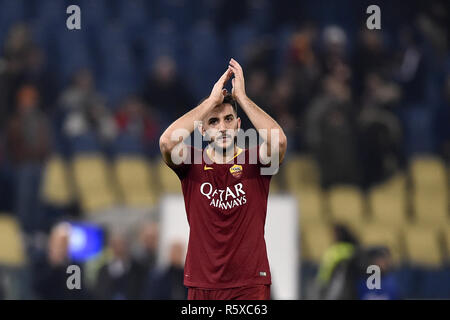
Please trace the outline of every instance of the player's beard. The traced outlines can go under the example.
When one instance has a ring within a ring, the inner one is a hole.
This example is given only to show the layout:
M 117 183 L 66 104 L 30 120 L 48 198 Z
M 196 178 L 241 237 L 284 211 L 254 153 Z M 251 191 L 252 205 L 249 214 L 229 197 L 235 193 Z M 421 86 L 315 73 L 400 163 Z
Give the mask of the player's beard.
M 236 135 L 232 137 L 229 135 L 226 136 L 234 141 L 225 146 L 222 146 L 218 145 L 216 141 L 213 141 L 212 144 L 213 149 L 214 147 L 215 152 L 220 154 L 223 155 L 234 155 L 234 149 L 237 139 Z M 218 139 L 222 139 L 222 137 L 221 137 Z

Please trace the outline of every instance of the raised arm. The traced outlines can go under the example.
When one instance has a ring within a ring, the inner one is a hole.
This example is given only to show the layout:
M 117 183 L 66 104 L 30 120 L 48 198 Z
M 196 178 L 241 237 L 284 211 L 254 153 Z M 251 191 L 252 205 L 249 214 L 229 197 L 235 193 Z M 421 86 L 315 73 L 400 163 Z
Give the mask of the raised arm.
M 267 133 L 264 143 L 260 147 L 260 154 L 264 162 L 268 162 L 271 156 L 272 152 L 278 152 L 279 156 L 279 163 L 283 161 L 287 146 L 287 139 L 283 130 L 276 121 L 259 107 L 246 95 L 245 88 L 245 82 L 242 68 L 236 60 L 231 59 L 229 64 L 234 76 L 232 80 L 233 89 L 232 92 L 233 95 L 252 123 L 257 130 L 265 129 Z M 278 139 L 278 142 L 274 146 L 272 142 L 272 131 Z M 266 155 L 269 159 L 265 159 Z
M 183 140 L 189 136 L 194 130 L 196 121 L 201 121 L 211 109 L 222 102 L 226 93 L 224 86 L 231 77 L 232 73 L 230 66 L 215 84 L 211 92 L 210 96 L 199 105 L 182 116 L 171 124 L 160 137 L 159 144 L 163 159 L 167 165 L 172 167 L 175 166 L 171 157 L 172 152 L 176 146 L 183 143 Z M 183 148 L 180 148 L 180 157 L 184 156 L 182 153 Z

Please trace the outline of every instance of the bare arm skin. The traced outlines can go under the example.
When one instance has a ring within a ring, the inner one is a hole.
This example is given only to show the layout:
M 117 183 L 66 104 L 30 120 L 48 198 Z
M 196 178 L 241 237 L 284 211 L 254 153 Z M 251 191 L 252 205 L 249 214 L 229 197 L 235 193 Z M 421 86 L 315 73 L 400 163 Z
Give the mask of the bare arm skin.
M 277 122 L 258 106 L 246 95 L 245 88 L 245 82 L 242 68 L 236 60 L 231 59 L 229 64 L 234 76 L 232 80 L 233 89 L 232 92 L 233 95 L 252 123 L 257 130 L 263 129 L 267 130 L 267 137 L 260 147 L 260 155 L 263 157 L 271 157 L 271 152 L 274 151 L 279 153 L 279 162 L 283 162 L 287 147 L 287 139 L 283 130 Z M 271 132 L 275 129 L 278 133 L 278 141 L 277 145 L 272 145 Z M 263 158 L 264 162 L 266 162 L 270 159 Z
M 159 143 L 162 156 L 165 163 L 171 167 L 176 166 L 171 159 L 171 154 L 174 148 L 180 144 L 182 144 L 184 139 L 188 137 L 195 129 L 194 125 L 196 121 L 199 121 L 205 117 L 209 111 L 217 105 L 223 102 L 224 96 L 227 92 L 223 88 L 227 81 L 231 78 L 232 74 L 231 68 L 228 68 L 225 72 L 215 84 L 211 92 L 210 96 L 199 105 L 185 114 L 170 125 L 160 137 Z M 173 133 L 179 129 L 184 129 L 185 133 L 177 139 L 172 139 Z M 181 151 L 180 156 L 183 156 Z

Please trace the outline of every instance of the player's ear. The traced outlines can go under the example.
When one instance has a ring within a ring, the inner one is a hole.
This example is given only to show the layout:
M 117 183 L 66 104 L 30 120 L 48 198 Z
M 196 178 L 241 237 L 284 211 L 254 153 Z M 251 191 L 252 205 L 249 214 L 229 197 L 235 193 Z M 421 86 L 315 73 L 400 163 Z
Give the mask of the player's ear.
M 197 125 L 197 128 L 199 132 L 200 132 L 202 136 L 205 136 L 205 130 L 203 125 L 203 121 L 199 121 Z
M 239 116 L 237 119 L 237 130 L 240 130 L 241 126 L 241 119 Z

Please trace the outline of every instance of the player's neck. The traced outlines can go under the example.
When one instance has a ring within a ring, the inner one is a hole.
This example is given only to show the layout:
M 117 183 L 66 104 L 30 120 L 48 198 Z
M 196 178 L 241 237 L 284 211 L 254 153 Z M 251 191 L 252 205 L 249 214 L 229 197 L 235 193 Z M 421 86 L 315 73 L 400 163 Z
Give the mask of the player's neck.
M 234 158 L 238 153 L 240 149 L 235 143 L 231 149 L 229 150 L 221 152 L 220 151 L 216 152 L 216 148 L 208 146 L 208 151 L 207 149 L 208 154 L 213 161 L 218 164 L 224 164 L 228 162 Z

